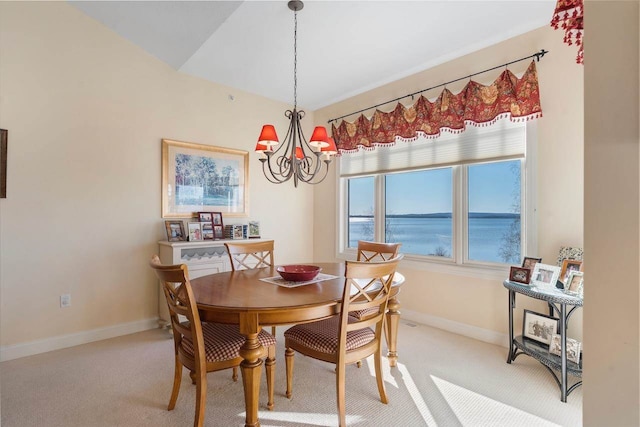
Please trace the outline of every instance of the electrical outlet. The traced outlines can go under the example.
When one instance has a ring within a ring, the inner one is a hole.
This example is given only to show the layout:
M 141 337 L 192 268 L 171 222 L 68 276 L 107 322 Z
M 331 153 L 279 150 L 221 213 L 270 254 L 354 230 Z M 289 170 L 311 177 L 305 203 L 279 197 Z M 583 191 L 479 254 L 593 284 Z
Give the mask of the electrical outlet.
M 70 307 L 71 305 L 71 295 L 69 294 L 64 294 L 60 296 L 60 306 L 61 308 Z

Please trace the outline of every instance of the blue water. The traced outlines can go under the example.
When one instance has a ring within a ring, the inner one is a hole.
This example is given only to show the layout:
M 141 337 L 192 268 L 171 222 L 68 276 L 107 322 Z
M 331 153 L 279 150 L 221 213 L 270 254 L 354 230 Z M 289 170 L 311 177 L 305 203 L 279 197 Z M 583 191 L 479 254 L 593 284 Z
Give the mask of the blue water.
M 430 255 L 437 255 L 452 258 L 452 218 L 408 218 L 388 218 L 386 225 L 388 242 L 402 242 L 401 252 L 407 254 Z M 505 262 L 500 255 L 500 250 L 504 245 L 503 237 L 509 230 L 516 219 L 488 217 L 489 218 L 469 218 L 469 251 L 468 258 L 472 260 L 494 262 Z M 349 225 L 349 247 L 357 247 L 357 240 L 373 240 L 373 220 L 368 218 L 351 218 Z M 517 262 L 520 258 L 519 248 L 510 262 Z

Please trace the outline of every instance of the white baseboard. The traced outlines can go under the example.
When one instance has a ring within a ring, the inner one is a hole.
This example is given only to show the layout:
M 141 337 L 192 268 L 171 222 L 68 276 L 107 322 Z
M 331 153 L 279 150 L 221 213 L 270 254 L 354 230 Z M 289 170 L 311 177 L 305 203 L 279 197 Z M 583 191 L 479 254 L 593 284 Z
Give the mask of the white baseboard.
M 508 348 L 508 335 L 470 325 L 418 312 L 405 309 L 401 309 L 401 319 L 430 326 L 474 339 Z
M 158 318 L 152 318 L 143 320 L 115 325 L 107 327 L 65 335 L 58 336 L 14 345 L 9 345 L 0 347 L 0 361 L 5 361 L 46 352 L 111 338 L 156 328 L 159 327 Z

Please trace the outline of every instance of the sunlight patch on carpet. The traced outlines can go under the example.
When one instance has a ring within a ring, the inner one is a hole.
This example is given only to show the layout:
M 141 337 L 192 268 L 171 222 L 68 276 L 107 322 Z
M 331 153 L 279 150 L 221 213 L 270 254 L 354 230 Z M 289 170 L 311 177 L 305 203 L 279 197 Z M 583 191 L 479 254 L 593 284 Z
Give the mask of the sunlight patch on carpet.
M 262 427 L 268 427 L 270 422 L 286 422 L 296 424 L 300 424 L 327 427 L 332 427 L 336 425 L 338 420 L 337 412 L 328 414 L 316 413 L 278 412 L 280 411 L 259 411 L 258 417 L 260 420 Z M 365 420 L 360 416 L 346 414 L 346 420 L 348 425 L 354 425 Z M 241 413 L 242 419 L 244 419 L 245 413 Z
M 463 426 L 474 426 L 511 427 L 515 426 L 522 427 L 560 427 L 559 425 L 511 406 L 492 399 L 464 388 L 432 375 L 431 378 Z

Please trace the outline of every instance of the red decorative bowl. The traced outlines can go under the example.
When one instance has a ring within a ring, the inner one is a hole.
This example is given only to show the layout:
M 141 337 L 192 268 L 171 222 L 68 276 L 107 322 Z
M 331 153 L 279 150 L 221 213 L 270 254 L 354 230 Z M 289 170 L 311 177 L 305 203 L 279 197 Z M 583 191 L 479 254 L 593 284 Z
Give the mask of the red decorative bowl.
M 276 267 L 278 272 L 284 280 L 297 282 L 300 281 L 306 281 L 314 279 L 318 275 L 321 270 L 321 268 L 317 266 L 309 265 L 284 265 Z

